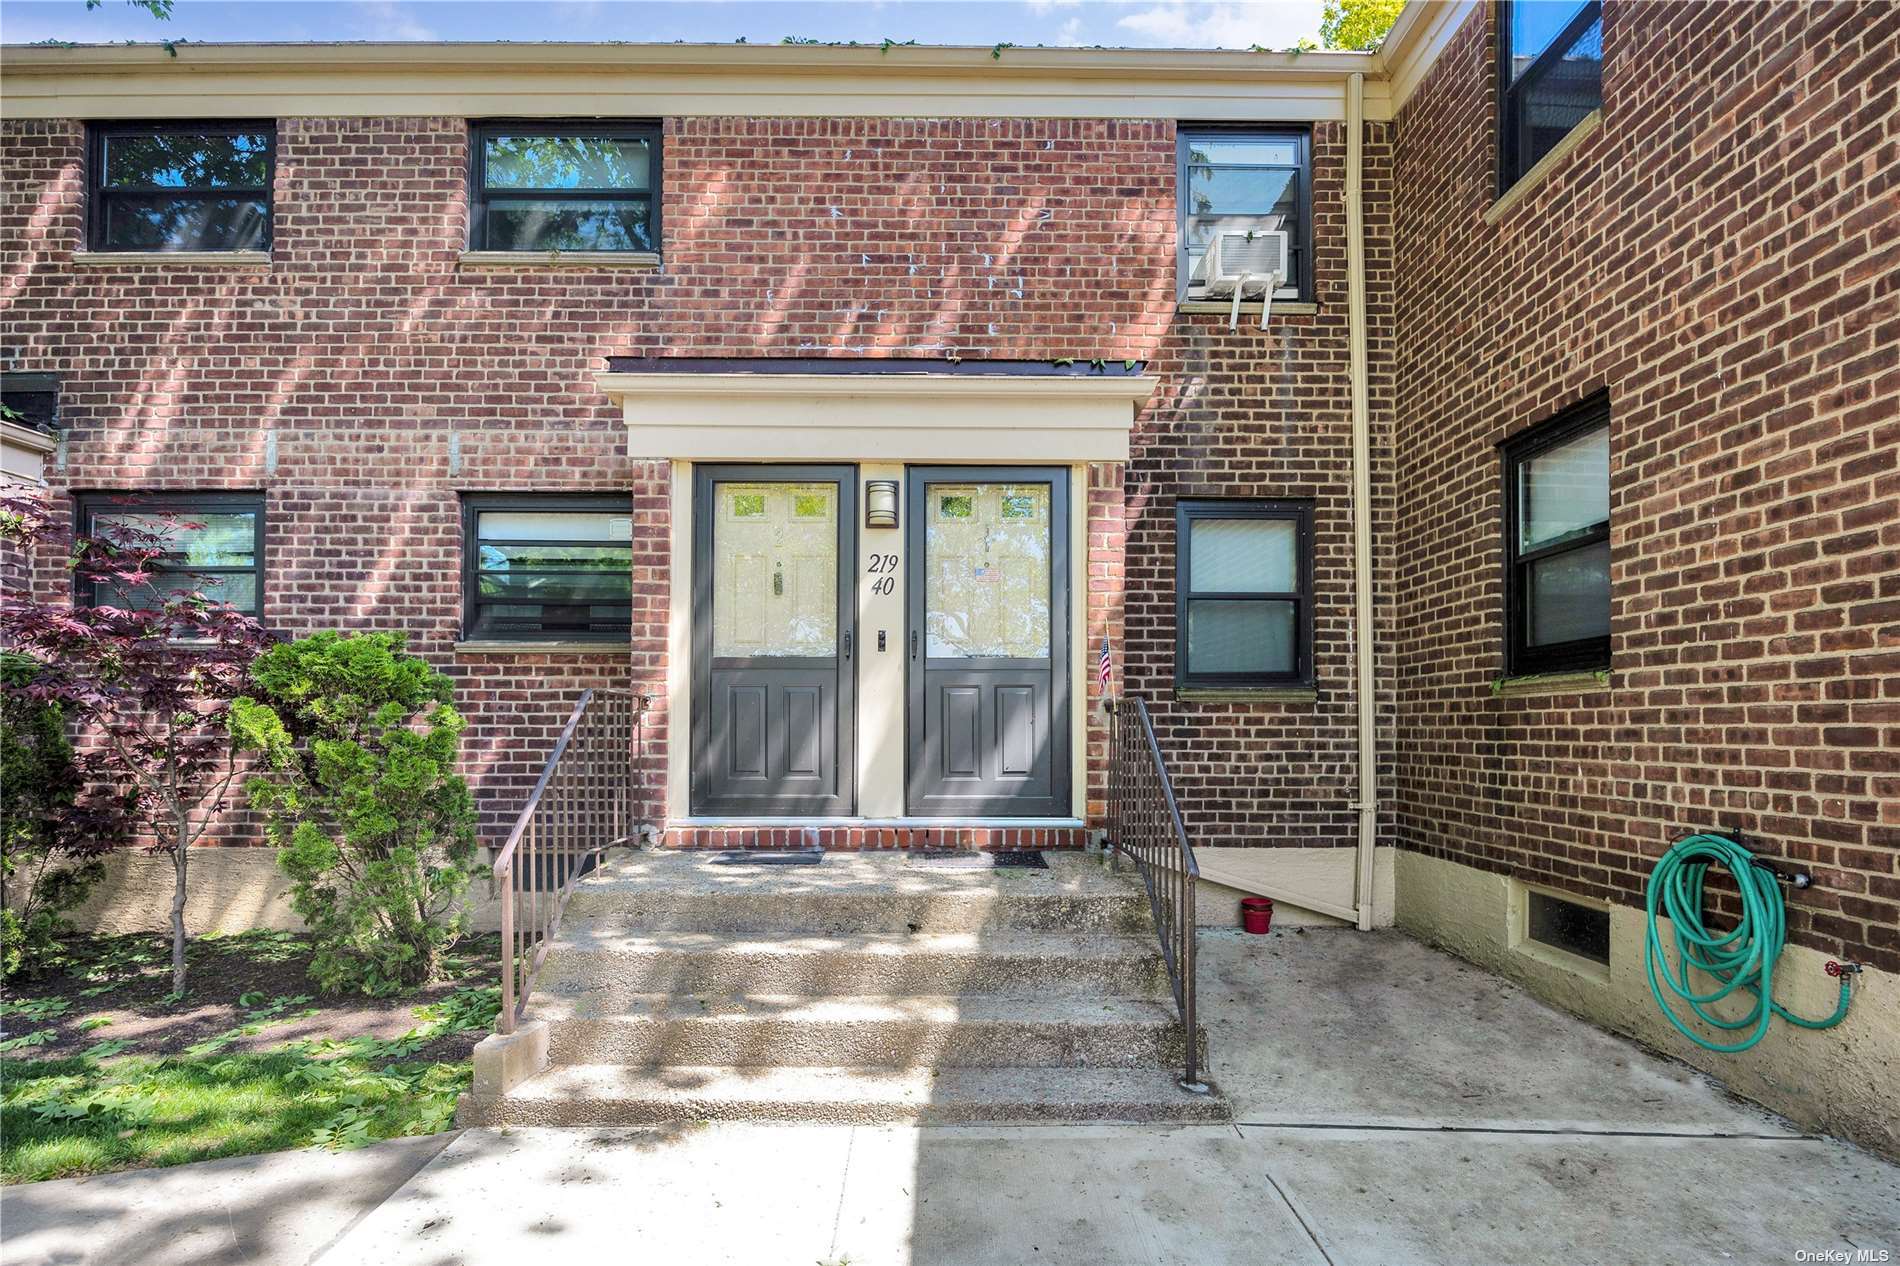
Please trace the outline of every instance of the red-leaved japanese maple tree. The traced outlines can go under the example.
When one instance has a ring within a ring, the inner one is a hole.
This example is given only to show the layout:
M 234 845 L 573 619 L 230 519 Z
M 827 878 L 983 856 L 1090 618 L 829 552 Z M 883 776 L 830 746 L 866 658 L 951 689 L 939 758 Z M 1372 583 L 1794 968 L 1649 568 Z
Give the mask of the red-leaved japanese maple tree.
M 189 849 L 211 826 L 239 772 L 228 723 L 231 700 L 244 692 L 249 664 L 273 640 L 257 620 L 192 588 L 190 575 L 159 567 L 174 551 L 169 538 L 192 524 L 174 517 L 141 513 L 138 519 L 114 521 L 74 540 L 68 563 L 78 592 L 92 596 L 92 602 L 42 601 L 26 585 L 10 583 L 0 606 L 0 645 L 40 662 L 28 691 L 33 698 L 60 703 L 98 759 L 98 767 L 135 801 L 137 817 L 158 850 L 172 854 L 175 880 L 171 911 L 173 990 L 181 995 L 186 987 L 185 924 Z M 43 497 L 0 495 L 0 541 L 25 552 L 57 537 L 57 521 Z

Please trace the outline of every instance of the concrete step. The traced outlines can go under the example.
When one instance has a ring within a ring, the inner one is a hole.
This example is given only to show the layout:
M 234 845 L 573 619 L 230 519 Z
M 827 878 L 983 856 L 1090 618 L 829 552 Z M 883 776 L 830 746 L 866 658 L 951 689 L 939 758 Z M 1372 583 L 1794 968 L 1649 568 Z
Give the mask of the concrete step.
M 701 1065 L 740 1066 L 1171 1068 L 1182 1064 L 1186 1045 L 1171 1000 L 1065 997 L 976 996 L 718 996 L 638 995 L 603 1009 L 584 996 L 536 995 L 534 1014 L 550 1023 L 550 1057 L 555 1064 Z
M 760 899 L 728 892 L 642 891 L 633 885 L 581 884 L 571 898 L 564 917 L 565 921 L 649 932 L 698 931 L 738 934 L 772 931 L 795 931 L 822 934 L 1028 930 L 1136 933 L 1151 927 L 1147 896 L 1141 891 L 1076 894 L 1021 892 L 976 889 L 917 892 L 895 891 L 789 891 Z
M 1179 1089 L 1172 1071 L 1113 1069 L 895 1069 L 675 1067 L 651 1069 L 614 1065 L 570 1065 L 553 1067 L 494 1101 L 463 1097 L 457 1118 L 461 1125 L 569 1126 L 628 1125 L 720 1120 L 852 1124 L 1060 1123 L 1071 1122 L 1218 1122 L 1230 1119 L 1229 1104 L 1217 1094 L 1195 1095 Z
M 710 933 L 634 933 L 583 924 L 564 928 L 543 969 L 536 992 L 595 995 L 588 1000 L 598 1013 L 610 1012 L 635 995 L 662 993 L 722 995 L 789 994 L 802 996 L 1002 993 L 1142 997 L 1161 997 L 1168 988 L 1165 964 L 1152 938 L 1114 935 L 1050 934 L 1029 932 L 738 936 Z
M 616 855 L 579 885 L 567 906 L 566 920 L 645 931 L 798 932 L 842 934 L 881 932 L 945 932 L 1013 929 L 1094 932 L 1136 932 L 1150 927 L 1146 893 L 1130 874 L 1108 874 L 1097 860 L 1079 855 L 1049 854 L 1049 869 L 957 869 L 915 865 L 900 854 L 830 854 L 817 866 L 716 865 L 706 853 L 635 853 Z

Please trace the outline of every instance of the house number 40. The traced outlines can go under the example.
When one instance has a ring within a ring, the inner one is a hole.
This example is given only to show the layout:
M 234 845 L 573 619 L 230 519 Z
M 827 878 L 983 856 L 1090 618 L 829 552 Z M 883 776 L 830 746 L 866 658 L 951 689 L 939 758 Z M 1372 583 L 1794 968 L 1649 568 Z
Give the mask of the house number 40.
M 894 593 L 895 581 L 895 573 L 898 563 L 898 555 L 880 553 L 871 555 L 867 573 L 876 577 L 871 587 L 873 594 L 888 595 Z

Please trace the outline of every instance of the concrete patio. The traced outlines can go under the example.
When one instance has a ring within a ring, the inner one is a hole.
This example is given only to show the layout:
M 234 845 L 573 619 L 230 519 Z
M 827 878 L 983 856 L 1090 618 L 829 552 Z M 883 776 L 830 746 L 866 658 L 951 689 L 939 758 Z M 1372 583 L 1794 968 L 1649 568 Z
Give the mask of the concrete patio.
M 534 1259 L 947 1266 L 987 1263 L 1478 1263 L 1779 1262 L 1826 1250 L 1900 1254 L 1900 1169 L 1846 1144 L 1805 1134 L 1694 1073 L 1546 1007 L 1503 980 L 1395 934 L 1291 929 L 1263 939 L 1216 931 L 1203 935 L 1203 997 L 1215 1075 L 1234 1103 L 1233 1126 L 865 1127 L 711 1125 L 678 1129 L 472 1130 L 338 1155 L 304 1152 L 7 1189 L 1 1214 L 8 1263 L 183 1263 L 468 1264 Z

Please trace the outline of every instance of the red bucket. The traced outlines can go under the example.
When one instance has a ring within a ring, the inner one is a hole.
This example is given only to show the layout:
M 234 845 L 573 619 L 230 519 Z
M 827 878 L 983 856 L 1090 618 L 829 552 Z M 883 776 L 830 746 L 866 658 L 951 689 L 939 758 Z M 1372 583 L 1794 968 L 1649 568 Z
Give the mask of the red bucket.
M 1265 934 L 1269 932 L 1273 910 L 1273 903 L 1271 899 L 1257 896 L 1243 898 L 1240 903 L 1243 926 L 1245 931 L 1252 934 Z

